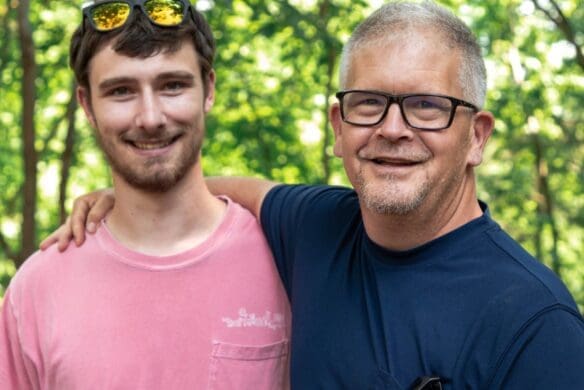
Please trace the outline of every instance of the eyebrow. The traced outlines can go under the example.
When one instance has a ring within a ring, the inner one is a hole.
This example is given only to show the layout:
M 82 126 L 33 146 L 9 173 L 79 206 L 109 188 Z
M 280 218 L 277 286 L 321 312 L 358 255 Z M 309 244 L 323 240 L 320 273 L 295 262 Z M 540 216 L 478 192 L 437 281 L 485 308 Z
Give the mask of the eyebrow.
M 156 80 L 178 79 L 180 79 L 186 81 L 192 81 L 194 82 L 195 77 L 191 72 L 185 71 L 172 71 L 170 72 L 166 72 L 159 74 L 156 78 Z
M 189 82 L 194 83 L 195 77 L 192 73 L 185 71 L 172 71 L 168 72 L 164 72 L 156 76 L 155 81 L 163 81 L 171 79 L 178 79 Z M 102 81 L 98 86 L 99 90 L 103 91 L 121 84 L 132 84 L 136 82 L 136 79 L 132 77 L 115 77 Z
M 135 79 L 128 77 L 116 77 L 108 79 L 107 79 L 98 84 L 98 90 L 103 91 L 104 91 L 112 87 L 122 84 L 132 83 L 135 82 Z

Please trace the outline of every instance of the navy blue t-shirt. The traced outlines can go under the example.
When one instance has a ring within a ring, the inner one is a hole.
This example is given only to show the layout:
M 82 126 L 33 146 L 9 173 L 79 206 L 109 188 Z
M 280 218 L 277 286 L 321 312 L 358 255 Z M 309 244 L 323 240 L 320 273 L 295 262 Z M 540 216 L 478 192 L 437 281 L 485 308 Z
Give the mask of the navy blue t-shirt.
M 530 256 L 491 219 L 484 204 L 485 215 L 441 237 L 414 249 L 397 252 L 384 249 L 370 240 L 365 232 L 356 195 L 351 189 L 326 186 L 278 186 L 268 194 L 262 206 L 261 221 L 292 305 L 292 338 L 291 373 L 293 389 L 409 389 L 417 377 L 435 375 L 441 377 L 446 389 L 584 389 L 584 321 L 567 289 L 550 270 Z

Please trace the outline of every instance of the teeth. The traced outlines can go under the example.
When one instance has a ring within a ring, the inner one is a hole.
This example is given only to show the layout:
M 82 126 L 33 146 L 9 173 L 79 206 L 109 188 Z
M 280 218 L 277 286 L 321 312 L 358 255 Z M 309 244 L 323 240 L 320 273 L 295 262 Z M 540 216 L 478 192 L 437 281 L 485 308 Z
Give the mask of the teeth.
M 378 164 L 383 164 L 402 165 L 410 165 L 414 164 L 414 162 L 408 161 L 391 161 L 383 159 L 374 159 L 374 162 Z
M 171 144 L 171 141 L 163 141 L 165 142 L 149 143 L 134 142 L 133 145 L 138 148 L 144 150 L 150 150 L 162 148 L 167 146 Z

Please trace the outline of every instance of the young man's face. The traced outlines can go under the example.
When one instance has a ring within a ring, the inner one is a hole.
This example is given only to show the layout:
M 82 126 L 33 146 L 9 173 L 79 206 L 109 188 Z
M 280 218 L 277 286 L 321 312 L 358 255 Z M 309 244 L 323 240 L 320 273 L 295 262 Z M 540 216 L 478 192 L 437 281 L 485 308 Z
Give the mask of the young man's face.
M 209 74 L 208 93 L 204 96 L 203 82 L 195 50 L 189 42 L 185 42 L 178 51 L 171 53 L 162 53 L 146 58 L 134 58 L 116 53 L 109 45 L 100 50 L 91 60 L 89 66 L 89 79 L 90 91 L 78 89 L 78 98 L 96 132 L 101 145 L 112 167 L 113 174 L 136 188 L 156 192 L 168 190 L 184 177 L 198 162 L 204 133 L 205 115 L 211 109 L 214 99 L 214 73 Z

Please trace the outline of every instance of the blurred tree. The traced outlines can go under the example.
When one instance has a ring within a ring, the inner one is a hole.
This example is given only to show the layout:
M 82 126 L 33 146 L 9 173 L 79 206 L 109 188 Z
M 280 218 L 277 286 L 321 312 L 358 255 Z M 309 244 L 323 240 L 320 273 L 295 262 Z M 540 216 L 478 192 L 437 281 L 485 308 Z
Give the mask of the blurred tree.
M 91 136 L 91 131 L 85 126 L 77 126 L 75 122 L 76 110 L 72 75 L 68 68 L 68 43 L 74 27 L 69 20 L 78 20 L 80 15 L 78 5 L 67 2 L 51 2 L 8 1 L 0 3 L 0 132 L 1 136 L 0 149 L 0 250 L 0 295 L 17 267 L 37 248 L 39 235 L 44 236 L 63 220 L 65 213 L 65 206 L 72 196 L 83 193 L 92 188 L 108 185 L 107 170 Z M 75 173 L 73 180 L 69 180 L 71 172 Z M 79 140 L 75 144 L 74 134 Z
M 23 142 L 22 153 L 22 158 L 24 162 L 24 174 L 22 218 L 21 249 L 15 256 L 15 261 L 17 268 L 35 249 L 35 232 L 36 228 L 35 217 L 37 206 L 36 198 L 37 194 L 37 172 L 36 168 L 38 156 L 35 146 L 36 133 L 34 116 L 36 101 L 36 87 L 37 69 L 35 55 L 35 46 L 33 41 L 31 24 L 29 19 L 30 5 L 29 0 L 20 0 L 17 7 L 19 40 L 20 41 L 21 61 L 23 71 L 21 88 L 22 100 L 21 112 L 22 122 L 22 138 Z

